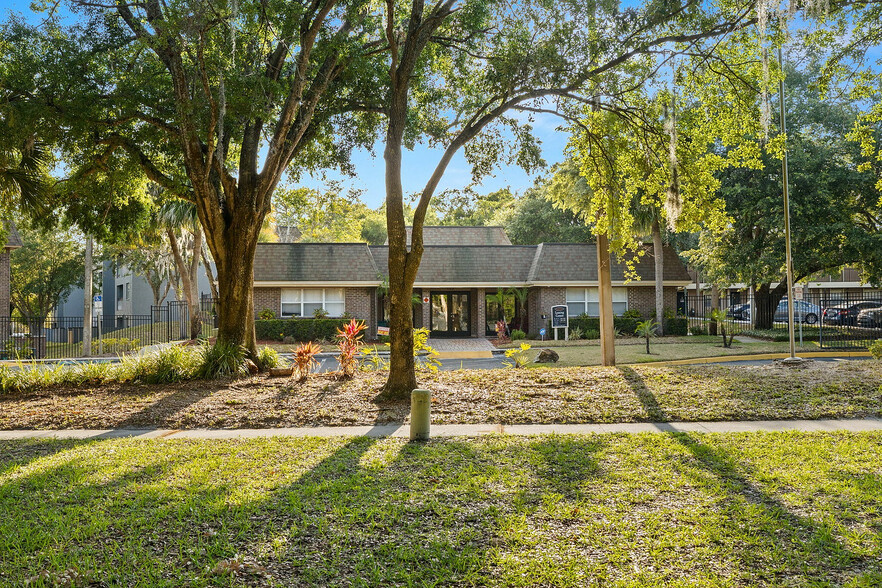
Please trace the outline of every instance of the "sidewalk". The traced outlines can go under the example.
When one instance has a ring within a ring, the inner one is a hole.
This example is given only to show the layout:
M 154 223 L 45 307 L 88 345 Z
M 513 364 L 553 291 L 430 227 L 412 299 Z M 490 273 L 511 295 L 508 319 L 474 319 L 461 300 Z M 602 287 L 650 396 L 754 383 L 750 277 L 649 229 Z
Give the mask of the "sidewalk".
M 481 424 L 446 425 L 431 425 L 431 437 L 475 437 L 498 434 L 521 436 L 556 434 L 672 433 L 677 432 L 704 433 L 767 432 L 795 431 L 800 432 L 833 432 L 838 431 L 857 432 L 882 431 L 882 419 L 878 418 L 858 419 L 692 422 L 519 425 Z M 0 440 L 35 439 L 72 439 L 79 440 L 125 438 L 156 439 L 241 439 L 275 437 L 348 437 L 355 436 L 408 438 L 410 425 L 392 425 L 371 426 L 278 428 L 274 429 L 203 429 L 181 430 L 155 429 L 69 430 L 24 430 L 0 431 Z

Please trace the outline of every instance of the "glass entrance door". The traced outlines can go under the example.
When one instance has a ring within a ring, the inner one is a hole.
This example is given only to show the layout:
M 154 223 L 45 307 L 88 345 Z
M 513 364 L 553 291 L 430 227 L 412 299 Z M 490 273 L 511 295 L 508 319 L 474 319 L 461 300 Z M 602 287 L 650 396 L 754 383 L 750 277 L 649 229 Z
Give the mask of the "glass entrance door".
M 467 337 L 471 336 L 470 323 L 470 294 L 466 292 L 431 292 L 431 336 Z

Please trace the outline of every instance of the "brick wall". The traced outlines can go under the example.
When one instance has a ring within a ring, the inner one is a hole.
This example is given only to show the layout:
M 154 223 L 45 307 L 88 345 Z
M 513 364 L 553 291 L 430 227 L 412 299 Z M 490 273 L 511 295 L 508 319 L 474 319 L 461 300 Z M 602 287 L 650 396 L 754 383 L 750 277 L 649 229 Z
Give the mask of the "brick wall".
M 477 312 L 473 319 L 474 327 L 473 336 L 484 337 L 486 332 L 486 309 L 485 296 L 486 290 L 483 288 L 478 288 L 473 292 L 473 297 L 477 305 Z
M 628 287 L 628 309 L 638 309 L 642 313 L 644 317 L 651 318 L 655 316 L 655 290 L 654 286 L 642 286 L 638 287 Z M 672 310 L 676 310 L 676 299 L 677 287 L 664 287 L 664 307 Z
M 562 287 L 539 287 L 530 289 L 528 301 L 528 335 L 537 335 L 540 328 L 547 327 L 549 319 L 541 319 L 543 314 L 550 317 L 552 306 L 566 304 L 566 289 Z
M 253 291 L 255 317 L 257 317 L 262 310 L 267 309 L 271 310 L 277 318 L 281 315 L 281 288 L 254 288 Z
M 0 318 L 8 318 L 10 315 L 10 293 L 11 273 L 10 266 L 11 260 L 9 251 L 2 251 L 0 254 Z
M 368 327 L 367 335 L 372 338 L 376 335 L 376 318 L 372 309 L 374 306 L 373 300 L 374 296 L 374 288 L 345 288 L 345 311 L 350 314 L 353 318 L 364 321 Z

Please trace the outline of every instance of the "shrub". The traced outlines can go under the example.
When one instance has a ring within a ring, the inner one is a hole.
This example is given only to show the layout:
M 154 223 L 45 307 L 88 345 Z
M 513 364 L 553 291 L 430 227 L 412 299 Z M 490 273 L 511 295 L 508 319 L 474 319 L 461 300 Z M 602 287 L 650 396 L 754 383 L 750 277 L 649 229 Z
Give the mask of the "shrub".
M 299 376 L 299 381 L 306 381 L 310 372 L 319 363 L 315 360 L 314 356 L 321 351 L 321 347 L 313 342 L 308 342 L 299 345 L 294 354 L 294 362 L 295 368 Z
M 345 378 L 351 378 L 359 368 L 359 359 L 358 355 L 363 344 L 362 337 L 366 326 L 364 322 L 351 319 L 345 326 L 337 329 L 337 345 L 340 353 L 338 359 L 341 369 L 341 375 Z
M 643 317 L 642 312 L 637 309 L 628 309 L 622 314 L 622 318 L 633 319 L 642 319 Z
M 591 340 L 595 340 L 600 338 L 600 334 L 599 330 L 593 329 L 588 329 L 584 334 L 584 338 L 587 339 Z
M 429 330 L 425 328 L 414 329 L 413 344 L 414 346 L 413 351 L 414 357 L 418 357 L 416 364 L 418 369 L 428 370 L 434 373 L 441 367 L 441 363 L 438 357 L 438 352 L 428 344 Z
M 258 317 L 262 320 L 269 320 L 277 318 L 275 314 L 271 309 L 264 308 L 258 313 Z
M 348 321 L 341 319 L 291 318 L 287 319 L 255 320 L 255 328 L 257 339 L 264 340 L 284 341 L 288 343 L 295 343 L 311 341 L 330 340 L 335 337 L 337 329 L 345 325 Z
M 212 346 L 206 345 L 203 350 L 202 361 L 198 371 L 198 377 L 208 379 L 218 377 L 244 375 L 248 372 L 244 364 L 246 350 L 244 346 L 218 342 Z
M 139 357 L 139 361 L 133 362 L 133 372 L 130 379 L 148 384 L 163 384 L 174 383 L 194 378 L 200 368 L 200 353 L 190 349 L 176 345 L 164 348 L 156 352 Z
M 699 336 L 707 335 L 707 329 L 702 325 L 694 325 L 689 327 L 689 331 L 692 335 Z
M 571 327 L 569 330 L 569 340 L 579 340 L 584 338 L 584 334 L 583 330 L 579 327 Z
M 526 339 L 527 334 L 523 331 L 518 329 L 514 329 L 511 333 L 511 339 L 514 341 Z
M 600 332 L 599 317 L 590 317 L 583 314 L 576 317 L 570 318 L 570 330 L 576 327 L 580 328 L 584 334 L 592 330 Z M 639 320 L 622 316 L 618 316 L 614 318 L 614 328 L 623 334 L 634 335 Z
M 529 356 L 528 351 L 532 348 L 529 344 L 523 341 L 518 348 L 513 348 L 506 351 L 505 356 L 511 361 L 505 361 L 504 365 L 511 368 L 521 368 L 526 366 L 529 362 Z
M 283 361 L 279 354 L 274 348 L 264 346 L 259 350 L 257 359 L 259 366 L 263 369 L 267 369 L 281 367 L 283 363 Z
M 313 317 L 316 319 L 322 319 L 327 318 L 329 314 L 327 310 L 321 307 L 319 307 L 314 309 L 313 313 Z
M 882 339 L 878 339 L 873 343 L 869 345 L 868 349 L 871 354 L 874 358 L 878 360 L 882 360 Z
M 688 332 L 688 320 L 684 317 L 678 317 L 674 316 L 668 317 L 666 316 L 664 321 L 665 325 L 665 334 L 671 336 L 686 336 Z M 666 308 L 666 313 L 669 311 Z

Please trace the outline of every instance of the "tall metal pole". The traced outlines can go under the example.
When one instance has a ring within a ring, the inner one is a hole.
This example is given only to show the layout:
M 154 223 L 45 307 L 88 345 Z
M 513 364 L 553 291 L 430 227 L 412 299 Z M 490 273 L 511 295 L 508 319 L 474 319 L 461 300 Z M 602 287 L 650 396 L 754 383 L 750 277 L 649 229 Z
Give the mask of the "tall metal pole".
M 91 357 L 92 337 L 92 316 L 93 262 L 92 258 L 93 254 L 93 241 L 91 236 L 86 235 L 85 252 L 84 297 L 83 331 L 82 344 L 82 357 Z
M 785 145 L 782 165 L 783 169 L 783 190 L 785 225 L 786 266 L 787 278 L 788 318 L 789 344 L 790 358 L 797 359 L 795 355 L 794 305 L 793 288 L 793 272 L 791 246 L 791 237 L 790 220 L 788 163 L 786 143 L 786 122 L 784 92 L 782 48 L 778 46 L 778 60 L 782 75 L 779 82 L 780 127 L 781 133 L 785 135 Z

